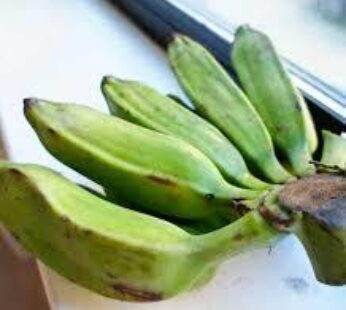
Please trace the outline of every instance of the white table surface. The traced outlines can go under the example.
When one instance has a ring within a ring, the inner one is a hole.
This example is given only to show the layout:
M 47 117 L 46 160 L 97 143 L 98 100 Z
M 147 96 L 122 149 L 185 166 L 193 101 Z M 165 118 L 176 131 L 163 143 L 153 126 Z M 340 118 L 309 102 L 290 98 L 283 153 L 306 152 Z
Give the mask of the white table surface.
M 50 0 L 1 0 L 0 5 L 0 117 L 4 127 L 11 158 L 20 162 L 32 162 L 47 165 L 80 182 L 90 183 L 55 160 L 44 150 L 24 118 L 22 111 L 22 98 L 32 96 L 55 100 L 83 103 L 107 112 L 105 103 L 99 90 L 100 81 L 103 75 L 112 74 L 125 78 L 139 79 L 152 85 L 164 92 L 181 93 L 169 69 L 165 54 L 119 13 L 102 0 L 91 0 L 58 1 Z M 236 257 L 228 262 L 220 269 L 217 277 L 207 286 L 199 290 L 167 301 L 154 304 L 134 304 L 115 301 L 101 297 L 69 282 L 48 269 L 44 268 L 51 289 L 54 302 L 59 310 L 93 310 L 126 309 L 157 310 L 184 309 L 195 310 L 252 309 L 307 309 L 324 310 L 329 309 L 342 310 L 346 309 L 346 287 L 330 287 L 320 284 L 315 280 L 304 250 L 294 237 L 286 237 L 270 251 L 267 249 L 259 250 Z

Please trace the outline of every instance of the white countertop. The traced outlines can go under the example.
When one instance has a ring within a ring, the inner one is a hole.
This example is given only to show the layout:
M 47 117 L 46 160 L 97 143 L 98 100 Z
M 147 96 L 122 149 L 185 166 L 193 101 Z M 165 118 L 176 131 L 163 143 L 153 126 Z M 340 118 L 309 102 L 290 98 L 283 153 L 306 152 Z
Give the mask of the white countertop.
M 0 2 L 0 117 L 3 124 L 11 158 L 20 162 L 32 162 L 47 165 L 78 181 L 89 182 L 56 161 L 44 150 L 24 118 L 22 111 L 22 98 L 32 96 L 61 101 L 83 103 L 107 111 L 105 103 L 99 90 L 100 81 L 103 75 L 110 74 L 126 78 L 138 79 L 150 84 L 164 92 L 181 94 L 169 69 L 164 53 L 121 15 L 104 1 L 94 0 L 55 1 L 51 0 L 5 0 Z M 71 283 L 45 268 L 54 302 L 59 310 L 93 310 L 126 309 L 157 310 L 184 309 L 197 310 L 250 309 L 278 309 L 282 310 L 303 309 L 323 310 L 327 309 L 342 310 L 346 309 L 346 287 L 330 287 L 317 283 L 303 249 L 293 236 L 282 240 L 270 251 L 266 249 L 256 251 L 239 256 L 226 263 L 220 270 L 217 277 L 206 287 L 171 300 L 154 304 L 134 304 L 115 301 L 101 297 Z

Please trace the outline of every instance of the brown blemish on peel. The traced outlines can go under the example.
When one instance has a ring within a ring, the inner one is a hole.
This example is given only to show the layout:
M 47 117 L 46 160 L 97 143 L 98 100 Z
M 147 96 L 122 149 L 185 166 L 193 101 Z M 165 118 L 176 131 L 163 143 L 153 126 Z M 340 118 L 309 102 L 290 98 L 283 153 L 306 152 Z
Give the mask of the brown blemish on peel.
M 62 215 L 61 218 L 62 221 L 66 223 L 70 223 L 71 222 L 69 218 L 65 215 Z
M 66 230 L 64 234 L 64 235 L 67 239 L 71 239 L 72 235 L 71 237 L 71 234 L 69 230 Z
M 210 201 L 214 199 L 215 197 L 215 195 L 210 193 L 205 195 L 206 200 Z
M 38 101 L 34 98 L 26 98 L 23 100 L 24 106 L 24 112 L 30 111 L 28 110 Z
M 158 301 L 162 300 L 162 295 L 157 293 L 146 291 L 120 284 L 116 284 L 112 285 L 113 289 L 122 294 L 127 295 L 130 297 L 132 297 L 135 301 L 146 302 Z
M 54 136 L 57 135 L 57 131 L 56 130 L 52 128 L 48 128 L 47 130 L 49 134 L 54 135 Z
M 291 226 L 294 221 L 294 219 L 293 218 L 285 219 L 279 216 L 264 206 L 260 206 L 259 208 L 259 212 L 262 217 L 269 223 L 274 227 L 278 229 L 279 230 L 285 230 Z
M 250 208 L 243 203 L 242 200 L 240 200 L 234 199 L 233 201 L 232 199 L 230 206 L 238 215 L 243 216 L 247 214 L 250 210 Z
M 176 184 L 173 180 L 163 177 L 155 175 L 149 175 L 148 178 L 149 179 L 153 181 L 162 185 L 171 186 L 176 186 Z
M 108 278 L 113 279 L 117 279 L 117 276 L 112 273 L 107 271 L 106 273 L 105 271 L 105 274 Z
M 9 172 L 17 177 L 19 177 L 23 176 L 22 172 L 20 170 L 13 168 L 11 168 L 10 167 Z
M 300 103 L 298 102 L 299 101 L 295 102 L 295 107 L 297 111 L 301 112 L 302 111 L 302 107 Z
M 235 241 L 242 241 L 240 240 L 244 239 L 244 235 L 242 233 L 238 233 L 234 235 L 232 239 Z
M 92 233 L 93 232 L 89 229 L 83 229 L 83 234 L 87 236 L 91 235 Z

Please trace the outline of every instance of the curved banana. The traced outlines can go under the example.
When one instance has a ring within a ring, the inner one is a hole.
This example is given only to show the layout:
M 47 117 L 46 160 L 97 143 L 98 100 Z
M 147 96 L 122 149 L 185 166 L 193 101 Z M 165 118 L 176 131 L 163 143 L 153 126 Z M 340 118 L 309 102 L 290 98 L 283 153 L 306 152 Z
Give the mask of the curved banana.
M 121 200 L 142 209 L 162 214 L 184 218 L 202 218 L 210 220 L 222 213 L 228 214 L 233 218 L 239 216 L 238 209 L 232 207 L 232 199 L 255 198 L 259 192 L 235 187 L 227 183 L 213 163 L 199 150 L 179 139 L 166 135 L 135 125 L 116 117 L 110 116 L 87 107 L 70 104 L 57 104 L 35 99 L 25 99 L 25 115 L 48 151 L 60 160 L 114 193 Z
M 240 153 L 217 128 L 171 99 L 159 93 L 155 90 L 147 86 L 134 81 L 129 81 L 121 80 L 111 77 L 104 77 L 101 87 L 111 112 L 124 118 L 130 121 L 154 130 L 174 136 L 182 139 L 199 149 L 213 161 L 227 179 L 239 185 L 250 188 L 259 189 L 263 189 L 269 186 L 250 174 Z
M 217 266 L 228 257 L 248 249 L 266 244 L 276 237 L 277 233 L 265 223 L 255 210 L 229 226 L 206 235 L 194 236 L 165 221 L 118 206 L 101 199 L 84 190 L 53 171 L 39 166 L 29 165 L 17 165 L 0 162 L 0 220 L 25 248 L 54 270 L 74 282 L 105 296 L 117 299 L 140 302 L 157 301 L 169 298 L 203 284 L 212 277 Z
M 255 170 L 271 182 L 277 183 L 281 183 L 291 178 L 291 176 L 282 166 L 277 159 L 274 150 L 270 136 L 265 126 L 260 117 L 245 95 L 236 85 L 214 58 L 207 50 L 197 43 L 186 37 L 180 35 L 175 37 L 174 41 L 170 44 L 168 50 L 170 62 L 179 82 L 182 86 L 196 107 L 197 112 L 209 120 L 221 130 L 241 152 L 251 169 Z
M 294 86 L 283 66 L 269 38 L 261 32 L 254 30 L 247 26 L 240 26 L 236 33 L 231 56 L 236 72 L 245 91 L 254 106 L 264 122 L 270 133 L 274 143 L 288 163 L 291 169 L 296 175 L 301 176 L 313 173 L 313 167 L 311 164 L 311 157 L 310 148 L 315 149 L 317 140 L 315 131 L 306 104 L 296 88 Z

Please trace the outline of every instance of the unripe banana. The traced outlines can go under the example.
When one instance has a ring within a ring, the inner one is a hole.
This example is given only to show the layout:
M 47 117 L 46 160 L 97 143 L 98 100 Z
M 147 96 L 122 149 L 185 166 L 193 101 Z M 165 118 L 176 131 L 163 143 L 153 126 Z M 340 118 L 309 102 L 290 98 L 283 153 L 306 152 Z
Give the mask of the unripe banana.
M 323 152 L 321 162 L 323 164 L 331 166 L 336 166 L 346 171 L 346 138 L 332 133 L 323 129 L 322 133 L 323 139 Z
M 122 201 L 146 210 L 166 215 L 192 219 L 195 218 L 212 220 L 219 217 L 219 213 L 227 213 L 233 218 L 239 216 L 239 210 L 233 207 L 232 199 L 254 198 L 258 195 L 257 191 L 241 189 L 227 183 L 222 177 L 215 165 L 199 150 L 179 139 L 138 126 L 116 117 L 110 116 L 87 107 L 76 105 L 51 103 L 35 99 L 25 99 L 25 115 L 48 151 L 61 161 L 108 189 L 114 191 L 116 196 Z
M 247 26 L 240 26 L 236 32 L 235 39 L 232 51 L 232 61 L 241 83 L 246 93 L 267 127 L 275 145 L 288 163 L 294 174 L 301 176 L 313 172 L 313 167 L 311 164 L 311 159 L 310 148 L 316 148 L 316 134 L 312 124 L 306 104 L 296 88 L 294 86 L 283 66 L 271 42 L 267 36 L 258 31 L 254 30 Z
M 242 156 L 239 152 L 218 129 L 197 115 L 182 106 L 173 100 L 159 93 L 155 90 L 138 82 L 121 80 L 110 77 L 105 77 L 102 82 L 102 90 L 111 112 L 122 117 L 127 120 L 157 131 L 171 135 L 182 139 L 199 149 L 213 161 L 226 178 L 232 182 L 245 187 L 259 189 L 267 188 L 268 185 L 251 175 L 247 168 Z
M 283 183 L 292 176 L 284 169 L 275 156 L 274 150 L 270 135 L 260 117 L 246 96 L 227 74 L 214 58 L 207 50 L 197 43 L 186 37 L 180 35 L 175 37 L 174 41 L 170 44 L 168 52 L 170 61 L 178 80 L 196 107 L 197 112 L 206 118 L 218 127 L 231 141 L 241 152 L 251 169 L 255 170 L 268 180 L 275 183 Z
M 163 300 L 201 285 L 210 279 L 219 263 L 229 257 L 247 249 L 264 245 L 277 236 L 276 232 L 265 223 L 256 211 L 252 211 L 239 220 L 224 228 L 206 235 L 194 236 L 165 221 L 118 206 L 101 199 L 82 189 L 58 174 L 46 168 L 32 165 L 18 165 L 0 162 L 0 220 L 25 248 L 54 270 L 74 282 L 105 296 L 123 300 L 142 302 Z

